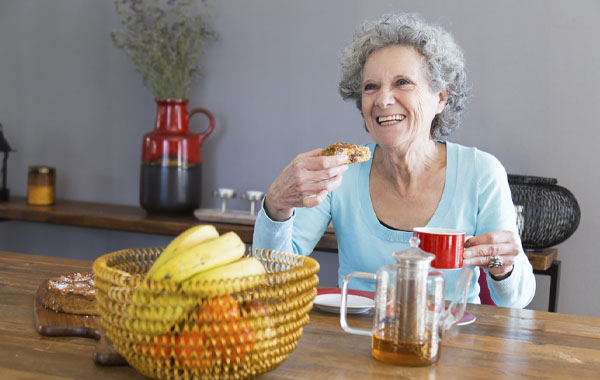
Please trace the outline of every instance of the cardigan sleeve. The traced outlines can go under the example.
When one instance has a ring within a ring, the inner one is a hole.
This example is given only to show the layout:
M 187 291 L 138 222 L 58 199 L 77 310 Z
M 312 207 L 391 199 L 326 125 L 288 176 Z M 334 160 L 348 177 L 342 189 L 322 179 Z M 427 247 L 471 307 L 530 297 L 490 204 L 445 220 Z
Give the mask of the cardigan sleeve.
M 331 203 L 331 192 L 320 205 L 312 208 L 296 208 L 291 216 L 288 220 L 280 222 L 271 220 L 264 210 L 264 200 L 256 219 L 253 237 L 253 250 L 260 249 L 276 250 L 304 255 L 309 255 L 312 251 L 325 231 L 331 219 L 330 207 Z
M 484 174 L 479 176 L 478 187 L 478 213 L 476 231 L 476 235 L 494 231 L 508 230 L 518 233 L 516 222 L 516 214 L 505 169 L 497 159 L 489 154 L 481 152 L 475 166 L 477 171 Z M 487 281 L 493 301 L 499 306 L 522 308 L 530 303 L 535 293 L 536 285 L 532 267 L 522 249 L 516 258 L 513 271 L 508 278 L 498 281 L 494 280 L 486 270 Z

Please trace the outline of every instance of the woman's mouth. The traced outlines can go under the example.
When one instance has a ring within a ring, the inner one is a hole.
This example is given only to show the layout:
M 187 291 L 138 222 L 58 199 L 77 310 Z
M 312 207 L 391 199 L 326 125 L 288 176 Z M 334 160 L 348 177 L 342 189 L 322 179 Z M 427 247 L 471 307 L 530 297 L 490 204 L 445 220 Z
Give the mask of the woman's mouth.
M 401 121 L 405 119 L 405 115 L 396 114 L 395 115 L 383 116 L 377 117 L 376 120 L 379 125 L 384 126 L 393 124 Z

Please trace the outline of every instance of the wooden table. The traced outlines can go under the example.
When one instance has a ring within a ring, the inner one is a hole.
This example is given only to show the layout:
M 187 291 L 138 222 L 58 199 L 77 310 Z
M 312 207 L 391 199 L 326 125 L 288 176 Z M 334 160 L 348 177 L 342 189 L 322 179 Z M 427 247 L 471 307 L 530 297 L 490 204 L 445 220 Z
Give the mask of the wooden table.
M 476 322 L 453 331 L 444 341 L 440 362 L 431 367 L 413 368 L 388 365 L 371 358 L 369 337 L 351 335 L 341 331 L 338 316 L 313 310 L 296 349 L 285 362 L 272 372 L 262 375 L 260 379 L 437 379 L 494 379 L 547 378 L 600 379 L 600 318 L 478 305 L 469 305 L 467 309 L 477 317 Z M 69 272 L 90 270 L 93 262 L 13 253 L 0 251 L 0 379 L 140 379 L 144 377 L 130 367 L 105 367 L 94 364 L 92 356 L 96 343 L 93 339 L 70 337 L 46 337 L 38 335 L 33 326 L 33 296 L 39 285 L 44 279 Z M 364 317 L 351 317 L 350 323 L 366 322 Z

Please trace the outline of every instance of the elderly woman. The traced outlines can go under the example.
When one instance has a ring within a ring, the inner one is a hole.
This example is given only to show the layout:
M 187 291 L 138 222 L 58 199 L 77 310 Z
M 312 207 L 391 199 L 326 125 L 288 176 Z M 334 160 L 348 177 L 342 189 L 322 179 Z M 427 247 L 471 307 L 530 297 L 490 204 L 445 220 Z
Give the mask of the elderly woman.
M 535 292 L 535 280 L 531 266 L 521 247 L 506 171 L 496 158 L 475 148 L 466 147 L 443 140 L 458 126 L 467 95 L 463 54 L 451 36 L 438 26 L 430 25 L 413 15 L 386 15 L 378 21 L 365 23 L 342 53 L 340 92 L 344 99 L 355 101 L 364 119 L 365 127 L 376 144 L 367 144 L 373 156 L 368 162 L 345 165 L 346 156 L 321 156 L 321 148 L 300 154 L 282 171 L 269 188 L 255 224 L 254 246 L 309 255 L 332 220 L 338 242 L 339 260 L 338 283 L 351 271 L 376 272 L 381 266 L 394 262 L 392 253 L 408 248 L 413 228 L 423 226 L 460 229 L 473 237 L 466 242 L 463 265 L 484 267 L 491 296 L 497 305 L 523 308 L 530 302 Z M 449 270 L 445 272 L 447 298 L 452 297 L 460 271 Z M 468 302 L 479 303 L 479 284 L 474 279 L 468 293 Z M 351 287 L 372 290 L 375 284 L 364 282 Z

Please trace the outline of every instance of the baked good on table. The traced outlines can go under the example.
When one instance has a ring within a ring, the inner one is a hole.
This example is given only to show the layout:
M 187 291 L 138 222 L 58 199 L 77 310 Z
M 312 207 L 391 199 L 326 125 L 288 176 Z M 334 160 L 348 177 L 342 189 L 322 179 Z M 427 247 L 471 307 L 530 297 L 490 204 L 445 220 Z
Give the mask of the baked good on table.
M 341 142 L 337 142 L 339 143 L 332 144 L 327 148 L 322 151 L 322 156 L 332 156 L 338 154 L 347 154 L 348 158 L 347 164 L 355 163 L 364 162 L 369 160 L 371 156 L 371 152 L 367 146 L 361 146 L 349 143 Z
M 94 272 L 85 272 L 83 273 L 71 273 L 47 280 L 44 285 L 47 290 L 43 296 L 41 302 L 44 307 L 59 312 L 84 315 L 98 315 L 98 308 L 96 296 L 96 288 L 94 284 Z

